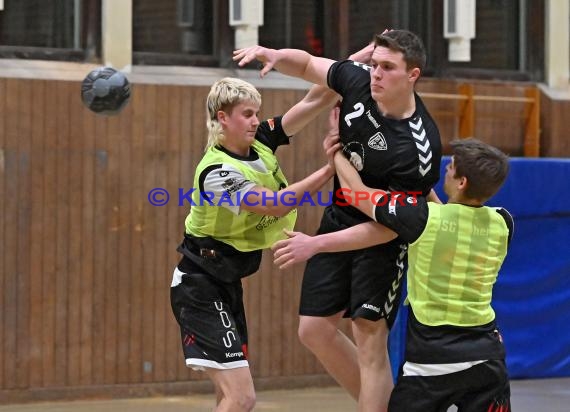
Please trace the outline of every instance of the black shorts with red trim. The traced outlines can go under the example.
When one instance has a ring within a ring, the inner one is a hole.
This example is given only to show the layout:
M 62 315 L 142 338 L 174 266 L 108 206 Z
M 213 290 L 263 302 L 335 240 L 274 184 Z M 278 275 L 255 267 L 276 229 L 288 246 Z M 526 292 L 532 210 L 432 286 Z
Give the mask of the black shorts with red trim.
M 218 369 L 229 369 L 241 367 L 248 367 L 247 354 L 247 328 L 243 300 L 243 293 L 241 280 L 230 283 L 221 282 L 208 274 L 196 272 L 186 273 L 180 270 L 181 264 L 174 271 L 171 287 L 171 306 L 175 317 L 180 327 L 183 352 L 186 360 L 186 365 L 195 369 L 213 368 Z

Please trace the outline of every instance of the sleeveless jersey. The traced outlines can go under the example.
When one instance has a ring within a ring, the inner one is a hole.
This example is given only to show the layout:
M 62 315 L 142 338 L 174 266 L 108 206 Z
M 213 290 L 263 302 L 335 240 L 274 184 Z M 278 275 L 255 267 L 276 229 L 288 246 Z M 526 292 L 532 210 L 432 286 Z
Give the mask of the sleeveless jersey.
M 492 289 L 507 252 L 509 230 L 503 217 L 492 208 L 486 207 L 471 207 L 458 204 L 441 205 L 429 202 L 429 218 L 426 226 L 420 237 L 409 246 L 409 261 L 414 263 L 408 268 L 408 299 L 419 322 L 427 326 L 450 325 L 466 327 L 486 324 L 494 320 L 495 314 L 491 306 Z
M 441 205 L 427 202 L 424 197 L 419 197 L 416 202 L 406 200 L 401 203 L 396 202 L 375 207 L 375 220 L 397 232 L 409 244 L 408 299 L 410 306 L 406 336 L 406 361 L 420 363 L 448 363 L 494 359 L 503 359 L 505 352 L 495 322 L 495 315 L 491 305 L 491 292 L 514 231 L 513 217 L 504 208 L 474 207 L 458 204 Z
M 253 161 L 247 161 L 226 151 L 219 147 L 213 147 L 208 150 L 196 169 L 191 210 L 185 221 L 186 233 L 198 237 L 210 237 L 227 244 L 240 251 L 247 252 L 267 248 L 273 245 L 276 241 L 284 238 L 283 229 L 293 230 L 297 214 L 295 209 L 283 217 L 265 216 L 246 211 L 239 211 L 239 202 L 248 201 L 245 196 L 240 199 L 235 192 L 246 194 L 248 190 L 243 190 L 244 186 L 251 187 L 258 185 L 276 192 L 287 186 L 287 181 L 270 146 L 257 138 L 251 148 L 255 160 L 258 164 L 256 168 Z M 226 189 L 220 196 L 204 190 L 204 178 L 209 173 L 217 173 L 222 180 L 222 187 Z M 238 181 L 231 177 L 230 171 L 237 171 L 242 178 Z M 258 135 L 268 128 L 267 122 L 263 122 L 258 131 Z M 275 119 L 281 132 L 280 119 Z M 273 120 L 271 130 L 275 128 Z

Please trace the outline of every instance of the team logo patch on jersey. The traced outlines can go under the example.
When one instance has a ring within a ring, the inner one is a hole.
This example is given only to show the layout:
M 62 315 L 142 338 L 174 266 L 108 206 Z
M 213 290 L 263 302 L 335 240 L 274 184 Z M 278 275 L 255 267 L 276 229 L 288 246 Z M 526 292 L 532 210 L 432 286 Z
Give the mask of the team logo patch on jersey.
M 246 180 L 238 180 L 234 178 L 229 178 L 222 183 L 222 187 L 226 190 L 226 192 L 230 195 L 236 192 L 242 188 L 246 184 Z
M 223 177 L 221 178 L 228 176 L 229 174 L 229 172 L 227 171 L 220 171 L 219 173 L 220 177 Z
M 269 126 L 271 131 L 273 131 L 275 127 L 275 125 L 274 118 L 269 118 L 271 119 L 267 119 L 267 122 Z
M 368 144 L 369 147 L 375 150 L 387 150 L 387 144 L 385 139 L 382 133 L 378 132 L 375 134 L 369 139 Z

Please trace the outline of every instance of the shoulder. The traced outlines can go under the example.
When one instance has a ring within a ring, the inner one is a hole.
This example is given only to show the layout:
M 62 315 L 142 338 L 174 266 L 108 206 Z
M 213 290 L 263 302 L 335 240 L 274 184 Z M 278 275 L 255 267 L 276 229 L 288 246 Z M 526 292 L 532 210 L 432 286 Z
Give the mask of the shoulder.
M 350 90 L 349 88 L 358 84 L 369 85 L 370 79 L 369 66 L 349 60 L 334 62 L 329 69 L 327 81 L 330 88 L 339 92 L 343 90 Z
M 230 164 L 224 163 L 218 163 L 214 164 L 211 164 L 203 168 L 200 173 L 198 180 L 201 189 L 211 189 L 212 186 L 222 186 L 226 182 L 239 176 L 243 179 L 243 173 L 236 167 Z
M 490 208 L 496 211 L 504 220 L 507 227 L 509 233 L 508 238 L 509 244 L 511 240 L 514 232 L 514 220 L 512 216 L 509 211 L 504 208 L 500 207 L 493 207 L 495 208 Z
M 415 91 L 414 93 L 416 105 L 416 115 L 419 115 L 423 120 L 424 127 L 433 133 L 437 134 L 438 139 L 439 137 L 439 132 L 437 124 L 427 109 L 423 101 L 419 95 Z
M 397 192 L 387 192 L 382 196 L 374 200 L 374 218 L 377 222 L 386 226 L 398 234 L 406 243 L 413 243 L 418 239 L 425 229 L 428 221 L 429 212 L 428 203 L 425 197 L 421 196 L 407 196 L 406 194 Z
M 256 136 L 256 140 L 275 152 L 278 146 L 289 144 L 289 137 L 285 133 L 282 126 L 282 116 L 277 116 L 265 120 L 261 122 L 257 130 Z

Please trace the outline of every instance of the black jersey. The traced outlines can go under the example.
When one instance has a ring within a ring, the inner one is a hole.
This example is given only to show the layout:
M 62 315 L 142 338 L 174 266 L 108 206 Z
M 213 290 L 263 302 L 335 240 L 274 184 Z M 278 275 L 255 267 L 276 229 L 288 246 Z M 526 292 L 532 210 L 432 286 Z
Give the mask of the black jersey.
M 347 60 L 334 63 L 328 72 L 328 85 L 342 96 L 339 125 L 340 137 L 344 153 L 358 171 L 363 181 L 367 186 L 386 190 L 409 191 L 419 191 L 426 195 L 439 179 L 441 156 L 441 144 L 439 130 L 419 96 L 415 93 L 416 109 L 410 118 L 400 120 L 384 117 L 379 111 L 370 91 L 370 74 L 364 65 Z M 343 210 L 353 217 L 358 217 L 362 220 L 367 220 L 356 208 L 348 207 Z M 335 177 L 335 194 L 340 185 Z

